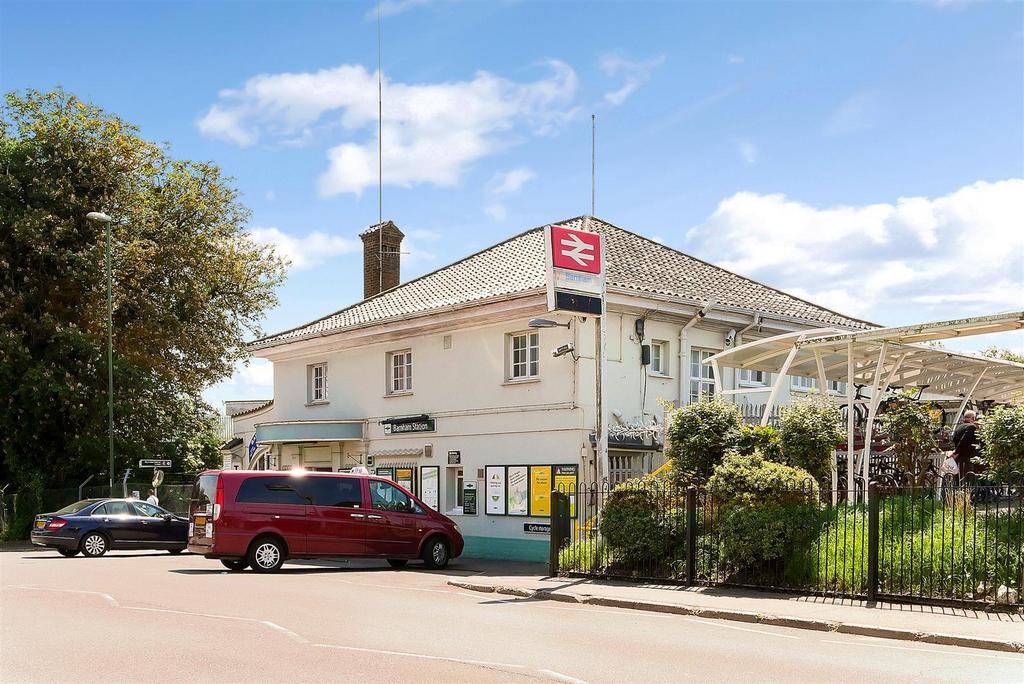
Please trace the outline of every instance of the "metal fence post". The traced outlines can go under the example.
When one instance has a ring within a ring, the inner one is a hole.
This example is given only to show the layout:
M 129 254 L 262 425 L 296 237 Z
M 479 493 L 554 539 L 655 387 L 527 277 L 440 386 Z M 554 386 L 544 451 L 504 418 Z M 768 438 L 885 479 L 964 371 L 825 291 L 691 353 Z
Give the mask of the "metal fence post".
M 694 583 L 696 578 L 696 545 L 697 527 L 696 504 L 696 488 L 692 485 L 687 488 L 685 501 L 686 515 L 686 585 L 691 587 Z
M 868 487 L 868 533 L 867 566 L 867 597 L 869 601 L 875 601 L 879 584 L 878 572 L 879 566 L 879 488 L 877 482 L 871 482 Z
M 562 494 L 556 490 L 552 490 L 550 500 L 550 518 L 549 547 L 549 572 L 551 576 L 557 575 L 559 571 L 559 553 L 562 541 L 562 534 L 560 520 L 560 498 Z

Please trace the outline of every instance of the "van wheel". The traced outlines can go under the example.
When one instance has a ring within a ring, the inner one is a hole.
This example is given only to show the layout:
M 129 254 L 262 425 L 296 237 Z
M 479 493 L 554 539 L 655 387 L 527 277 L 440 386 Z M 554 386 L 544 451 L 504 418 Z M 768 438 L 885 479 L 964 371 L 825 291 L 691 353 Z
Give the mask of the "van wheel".
M 390 566 L 397 569 L 405 568 L 409 560 L 403 559 L 388 559 L 387 561 Z
M 447 566 L 449 558 L 449 553 L 447 543 L 441 537 L 435 537 L 427 541 L 423 551 L 422 558 L 427 568 L 432 569 L 441 569 Z
M 248 561 L 245 559 L 221 559 L 222 565 L 233 572 L 239 572 L 244 570 L 248 565 Z
M 59 548 L 58 551 L 61 555 L 67 558 L 73 557 L 77 555 L 79 551 L 76 549 L 63 548 Z
M 108 544 L 106 537 L 102 534 L 94 532 L 85 536 L 81 543 L 81 552 L 87 557 L 98 557 L 102 556 L 107 552 Z
M 251 545 L 248 555 L 248 565 L 256 572 L 264 573 L 277 572 L 281 567 L 285 559 L 284 545 L 276 539 L 265 537 L 256 541 Z

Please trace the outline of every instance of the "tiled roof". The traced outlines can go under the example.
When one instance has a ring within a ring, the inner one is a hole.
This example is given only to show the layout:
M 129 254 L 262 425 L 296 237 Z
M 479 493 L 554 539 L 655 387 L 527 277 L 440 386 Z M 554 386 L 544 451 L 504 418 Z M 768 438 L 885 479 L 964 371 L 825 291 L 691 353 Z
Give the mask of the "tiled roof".
M 228 416 L 232 417 L 238 417 L 259 411 L 270 406 L 274 403 L 273 399 L 267 400 L 235 400 L 225 402 L 225 410 Z
M 305 325 L 257 340 L 249 345 L 254 349 L 274 346 L 305 338 L 424 313 L 438 309 L 543 289 L 545 285 L 545 261 L 542 227 L 532 229 L 440 269 Z M 605 237 L 607 286 L 644 294 L 654 294 L 696 303 L 712 299 L 719 305 L 740 308 L 798 319 L 809 323 L 856 328 L 874 327 L 870 323 L 845 316 L 713 265 L 598 219 L 581 216 L 554 224 L 574 228 L 583 228 L 585 223 Z

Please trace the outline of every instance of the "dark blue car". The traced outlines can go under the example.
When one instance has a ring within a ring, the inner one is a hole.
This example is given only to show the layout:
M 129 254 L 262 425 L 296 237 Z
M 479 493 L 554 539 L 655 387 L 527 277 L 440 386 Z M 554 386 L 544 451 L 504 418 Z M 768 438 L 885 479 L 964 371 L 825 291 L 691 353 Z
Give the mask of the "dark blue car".
M 98 557 L 113 549 L 162 549 L 176 555 L 186 548 L 188 536 L 188 520 L 155 505 L 134 499 L 86 499 L 70 505 L 56 512 L 36 516 L 31 534 L 31 542 L 36 545 L 53 548 L 66 557 L 71 557 L 80 552 L 87 557 Z

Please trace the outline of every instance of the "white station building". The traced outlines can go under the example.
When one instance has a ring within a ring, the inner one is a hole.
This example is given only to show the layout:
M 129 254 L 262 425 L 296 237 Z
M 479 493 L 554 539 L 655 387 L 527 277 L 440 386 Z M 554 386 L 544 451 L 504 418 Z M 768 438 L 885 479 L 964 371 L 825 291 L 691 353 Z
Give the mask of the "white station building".
M 595 318 L 548 312 L 544 228 L 535 228 L 416 279 L 399 284 L 401 231 L 388 221 L 364 231 L 364 299 L 314 322 L 252 342 L 251 353 L 274 363 L 273 399 L 235 407 L 224 459 L 234 467 L 342 471 L 361 465 L 400 482 L 430 505 L 456 519 L 466 537 L 466 556 L 532 560 L 546 559 L 550 492 L 554 484 L 591 483 L 599 476 L 596 445 Z M 824 327 L 855 331 L 875 327 L 710 264 L 594 217 L 582 216 L 554 224 L 599 233 L 604 238 L 606 287 L 605 399 L 610 428 L 608 481 L 615 482 L 654 470 L 664 461 L 658 439 L 615 436 L 625 427 L 664 422 L 659 400 L 683 404 L 716 391 L 712 367 L 702 362 L 719 352 L 754 339 Z M 730 393 L 752 420 L 760 419 L 770 372 L 723 369 L 719 390 L 752 389 L 752 394 Z M 795 378 L 780 403 L 815 386 L 813 378 Z M 540 316 L 568 326 L 532 329 L 527 322 Z M 569 343 L 573 350 L 556 357 L 552 351 Z M 842 394 L 846 389 L 837 381 L 827 390 Z

